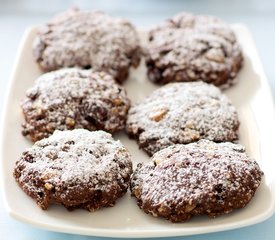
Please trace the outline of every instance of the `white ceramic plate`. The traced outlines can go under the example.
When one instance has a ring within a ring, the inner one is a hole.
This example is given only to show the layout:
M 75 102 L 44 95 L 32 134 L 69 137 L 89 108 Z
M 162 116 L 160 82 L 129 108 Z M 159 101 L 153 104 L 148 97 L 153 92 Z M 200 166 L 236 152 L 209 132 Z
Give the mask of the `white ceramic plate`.
M 245 59 L 244 66 L 239 75 L 239 83 L 225 92 L 237 107 L 241 123 L 240 132 L 240 141 L 247 149 L 248 153 L 256 159 L 265 173 L 262 183 L 251 203 L 245 209 L 237 210 L 230 214 L 213 219 L 205 217 L 196 217 L 187 223 L 174 224 L 162 219 L 158 219 L 144 213 L 137 207 L 135 199 L 131 198 L 129 193 L 117 202 L 115 206 L 92 213 L 82 210 L 77 210 L 73 212 L 69 212 L 61 206 L 51 206 L 48 211 L 44 211 L 37 207 L 35 202 L 18 187 L 12 175 L 14 165 L 24 149 L 32 145 L 21 134 L 22 115 L 19 106 L 20 100 L 24 98 L 25 92 L 32 85 L 34 81 L 41 73 L 32 56 L 31 46 L 35 35 L 35 28 L 31 28 L 26 31 L 21 44 L 12 76 L 4 113 L 1 134 L 2 141 L 1 146 L 1 162 L 3 190 L 6 208 L 10 215 L 19 220 L 38 227 L 54 231 L 98 236 L 119 237 L 159 237 L 198 234 L 238 228 L 257 223 L 266 219 L 272 215 L 275 209 L 275 181 L 274 176 L 275 163 L 274 159 L 275 153 L 274 143 L 275 129 L 275 122 L 272 98 L 262 67 L 251 36 L 246 27 L 242 25 L 234 25 L 233 28 L 243 49 Z M 131 76 L 125 85 L 133 102 L 146 96 L 156 87 L 146 79 L 144 62 L 140 68 L 131 72 Z M 134 165 L 140 161 L 147 161 L 148 157 L 137 146 L 136 142 L 128 139 L 125 135 L 120 134 L 115 136 L 127 146 L 133 157 Z M 145 35 L 141 33 L 143 40 Z

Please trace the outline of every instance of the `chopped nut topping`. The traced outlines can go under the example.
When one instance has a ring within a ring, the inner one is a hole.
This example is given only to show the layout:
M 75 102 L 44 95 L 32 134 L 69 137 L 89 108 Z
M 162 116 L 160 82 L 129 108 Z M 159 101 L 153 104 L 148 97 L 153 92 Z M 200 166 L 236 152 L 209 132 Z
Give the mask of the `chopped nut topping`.
M 167 113 L 168 111 L 168 109 L 163 109 L 159 110 L 154 113 L 150 115 L 150 119 L 157 122 L 161 121 Z
M 73 128 L 75 125 L 75 120 L 69 117 L 67 117 L 66 120 L 66 124 L 69 128 Z
M 45 183 L 44 187 L 48 190 L 49 190 L 49 191 L 53 189 L 55 187 L 53 185 L 49 183 Z
M 190 204 L 192 205 L 187 204 L 189 205 L 186 205 L 185 210 L 185 212 L 190 212 L 197 206 L 194 204 Z

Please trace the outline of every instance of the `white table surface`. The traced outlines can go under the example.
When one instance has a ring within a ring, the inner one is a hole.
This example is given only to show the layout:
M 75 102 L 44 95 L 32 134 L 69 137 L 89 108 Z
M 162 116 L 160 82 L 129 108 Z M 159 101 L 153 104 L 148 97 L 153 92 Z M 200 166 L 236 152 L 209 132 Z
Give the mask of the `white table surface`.
M 161 0 L 149 0 L 133 1 L 121 0 L 65 1 L 49 0 L 45 1 L 25 0 L 0 0 L 0 114 L 2 111 L 4 98 L 7 86 L 14 62 L 16 52 L 22 35 L 27 26 L 40 24 L 48 20 L 54 13 L 64 10 L 71 6 L 78 6 L 84 9 L 101 9 L 113 15 L 127 18 L 139 27 L 146 27 L 158 22 L 180 11 L 187 11 L 195 13 L 210 14 L 218 16 L 230 23 L 234 23 L 239 22 L 244 23 L 248 26 L 252 33 L 268 79 L 274 96 L 275 90 L 275 1 L 271 0 L 248 0 L 244 1 L 232 0 L 195 0 L 191 1 Z M 0 239 L 19 239 L 38 240 L 51 239 L 56 240 L 68 239 L 81 240 L 88 239 L 92 240 L 105 238 L 91 237 L 50 232 L 34 228 L 23 223 L 18 222 L 10 218 L 5 211 L 2 199 L 0 197 Z M 185 237 L 183 239 L 192 240 L 197 239 L 201 240 L 232 239 L 248 239 L 252 240 L 264 239 L 268 240 L 275 239 L 275 215 L 265 222 L 241 229 L 217 233 Z M 172 239 L 182 239 L 180 237 Z

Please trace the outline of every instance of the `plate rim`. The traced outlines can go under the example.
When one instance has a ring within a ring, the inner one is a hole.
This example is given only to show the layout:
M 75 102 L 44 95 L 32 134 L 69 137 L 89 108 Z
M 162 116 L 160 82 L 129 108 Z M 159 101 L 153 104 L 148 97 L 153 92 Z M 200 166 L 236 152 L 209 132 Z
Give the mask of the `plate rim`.
M 8 214 L 13 218 L 22 222 L 27 223 L 33 226 L 51 231 L 85 235 L 105 237 L 118 237 L 125 238 L 130 237 L 134 238 L 155 237 L 169 237 L 200 234 L 230 230 L 252 225 L 266 220 L 274 214 L 275 210 L 275 200 L 274 196 L 275 188 L 275 177 L 271 183 L 272 193 L 272 204 L 266 211 L 252 218 L 241 220 L 236 223 L 232 223 L 217 227 L 210 225 L 206 227 L 204 226 L 198 229 L 192 229 L 186 232 L 184 229 L 164 229 L 152 230 L 144 229 L 141 231 L 137 229 L 127 230 L 129 229 L 101 229 L 92 227 L 88 229 L 77 226 L 73 229 L 69 229 L 69 227 L 61 227 L 41 223 L 25 217 L 21 214 L 14 211 L 14 209 L 10 205 L 5 194 L 7 189 L 4 168 L 4 152 L 3 150 L 6 132 L 5 127 L 7 124 L 8 107 L 11 101 L 12 95 L 12 89 L 16 81 L 16 75 L 19 64 L 23 57 L 24 47 L 31 33 L 37 29 L 34 25 L 26 29 L 21 39 L 19 47 L 17 51 L 13 68 L 6 92 L 2 111 L 1 122 L 0 150 L 1 154 L 0 159 L 1 173 L 0 171 L 1 179 L 2 195 L 5 208 Z M 239 23 L 231 25 L 235 28 L 241 28 L 249 39 L 250 43 L 253 48 L 255 57 L 253 60 L 257 65 L 257 69 L 260 73 L 261 83 L 264 88 L 264 92 L 268 95 L 267 97 L 272 99 L 272 94 L 258 54 L 257 49 L 252 36 L 249 30 L 244 24 Z M 273 101 L 269 104 L 272 106 L 272 114 L 274 119 L 274 105 Z M 140 30 L 144 30 L 142 27 Z

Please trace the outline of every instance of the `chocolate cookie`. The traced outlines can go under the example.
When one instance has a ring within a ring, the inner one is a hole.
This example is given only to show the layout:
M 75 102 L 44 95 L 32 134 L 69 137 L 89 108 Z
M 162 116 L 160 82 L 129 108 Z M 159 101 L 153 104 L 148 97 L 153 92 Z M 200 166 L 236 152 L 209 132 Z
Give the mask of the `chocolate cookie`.
M 148 44 L 146 61 L 149 79 L 154 82 L 163 84 L 171 82 L 187 82 L 201 80 L 224 88 L 232 85 L 235 78 L 242 65 L 243 59 L 241 50 L 234 33 L 230 27 L 221 20 L 212 16 L 197 16 L 187 13 L 181 13 L 168 20 L 163 24 L 158 26 L 150 31 L 149 36 L 149 44 Z
M 204 138 L 217 142 L 233 141 L 238 139 L 238 133 L 239 123 L 236 110 L 229 99 L 215 86 L 202 82 L 192 82 L 188 83 L 174 83 L 168 84 L 156 90 L 146 98 L 130 108 L 126 125 L 126 130 L 130 137 L 137 139 L 139 146 L 143 149 L 150 155 L 168 146 L 179 143 L 189 143 Z
M 112 133 L 124 128 L 127 112 L 130 106 L 130 102 L 123 87 L 119 86 L 110 75 L 102 72 L 95 72 L 88 70 L 71 69 L 63 69 L 47 73 L 39 77 L 33 87 L 27 91 L 27 98 L 23 101 L 21 105 L 25 119 L 22 132 L 24 136 L 28 136 L 33 142 L 49 136 L 57 129 L 62 130 L 78 128 L 83 128 L 91 130 L 105 130 Z
M 177 145 L 171 146 L 156 153 L 148 163 L 138 165 L 131 179 L 131 187 L 132 195 L 136 197 L 138 206 L 145 212 L 157 217 L 162 217 L 174 222 L 182 222 L 187 220 L 196 215 L 207 215 L 210 217 L 215 217 L 221 214 L 228 213 L 235 209 L 245 207 L 254 195 L 261 182 L 262 172 L 257 163 L 246 154 L 244 149 L 241 145 L 230 143 L 216 143 L 206 140 L 201 140 L 198 142 L 185 145 Z
M 78 67 L 87 69 L 92 67 L 96 71 L 103 71 L 112 75 L 120 83 L 126 79 L 131 66 L 136 67 L 139 65 L 141 54 L 138 35 L 133 25 L 127 21 L 119 18 L 112 17 L 102 12 L 85 11 L 81 11 L 77 9 L 71 9 L 68 11 L 58 15 L 51 21 L 43 27 L 39 28 L 34 44 L 33 51 L 35 59 L 44 71 L 50 71 L 65 67 Z
M 95 131 L 91 132 L 83 129 L 78 129 L 70 131 L 55 131 L 53 135 L 48 138 L 38 141 L 30 148 L 25 151 L 17 162 L 14 171 L 14 176 L 20 187 L 31 197 L 36 200 L 37 204 L 44 210 L 48 208 L 50 204 L 61 204 L 69 210 L 73 210 L 77 208 L 81 208 L 93 211 L 103 207 L 113 206 L 116 200 L 126 193 L 129 183 L 130 176 L 132 172 L 132 164 L 129 153 L 123 145 L 119 141 L 115 141 L 110 134 L 103 131 Z

